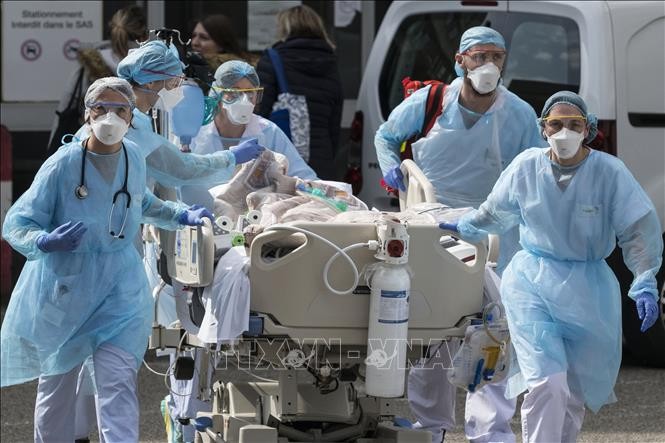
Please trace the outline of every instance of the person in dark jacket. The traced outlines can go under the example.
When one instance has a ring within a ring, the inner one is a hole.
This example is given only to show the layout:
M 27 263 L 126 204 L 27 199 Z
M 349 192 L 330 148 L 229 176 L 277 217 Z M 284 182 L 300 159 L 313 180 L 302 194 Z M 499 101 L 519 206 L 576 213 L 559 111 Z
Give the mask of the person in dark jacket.
M 343 99 L 343 92 L 333 44 L 325 31 L 322 20 L 314 10 L 307 6 L 302 5 L 281 11 L 277 16 L 279 41 L 273 45 L 282 61 L 290 93 L 305 96 L 310 120 L 310 142 L 308 163 L 321 179 L 338 179 L 333 163 L 338 149 Z M 264 90 L 263 98 L 257 113 L 267 118 L 271 113 L 278 94 L 277 80 L 269 55 L 265 51 L 256 68 Z

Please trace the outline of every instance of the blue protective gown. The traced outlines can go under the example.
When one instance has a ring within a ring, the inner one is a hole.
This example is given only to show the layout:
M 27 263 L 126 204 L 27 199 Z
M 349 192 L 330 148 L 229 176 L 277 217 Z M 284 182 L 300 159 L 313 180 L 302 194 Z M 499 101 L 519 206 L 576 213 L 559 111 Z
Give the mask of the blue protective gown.
M 537 124 L 537 117 L 531 106 L 502 86 L 498 87 L 495 103 L 483 114 L 477 114 L 463 108 L 458 101 L 463 81 L 458 77 L 446 89 L 443 100 L 443 111 L 428 134 L 412 145 L 413 159 L 434 187 L 438 201 L 454 208 L 467 207 L 477 208 L 486 198 L 500 174 L 516 155 L 529 147 L 541 147 L 546 145 Z M 420 89 L 406 99 L 392 111 L 387 121 L 380 126 L 374 139 L 378 158 L 383 175 L 400 163 L 399 151 L 401 143 L 421 131 L 423 123 L 429 86 Z M 499 261 L 497 271 L 500 275 L 510 259 L 519 248 L 517 229 L 507 232 L 501 237 Z M 478 120 L 471 126 L 467 128 L 469 118 Z
M 102 344 L 109 343 L 135 355 L 138 368 L 146 348 L 152 320 L 152 299 L 138 252 L 132 243 L 142 222 L 155 224 L 165 229 L 179 229 L 178 218 L 186 207 L 179 203 L 161 201 L 146 189 L 145 159 L 138 147 L 124 138 L 129 163 L 127 188 L 131 196 L 123 239 L 113 238 L 109 233 L 109 217 L 114 193 L 122 187 L 126 167 L 124 156 L 120 156 L 113 183 L 108 184 L 87 155 L 84 180 L 90 195 L 81 201 L 73 192 L 79 184 L 83 149 L 80 141 L 64 145 L 43 164 L 30 187 L 8 211 L 3 228 L 3 237 L 28 259 L 14 288 L 2 326 L 0 385 L 6 386 L 29 381 L 39 376 L 63 374 L 80 364 Z M 69 221 L 83 223 L 88 229 L 75 251 L 43 253 L 36 245 L 36 238 Z M 113 214 L 112 225 L 118 231 L 124 215 L 126 200 L 121 196 Z
M 195 155 L 181 152 L 177 146 L 153 131 L 152 120 L 148 115 L 135 108 L 133 112 L 133 119 L 126 138 L 136 144 L 145 158 L 148 177 L 167 187 L 178 187 L 186 184 L 207 186 L 211 187 L 217 184 L 226 182 L 232 176 L 235 169 L 235 158 L 233 154 L 227 151 L 214 153 L 208 156 Z M 89 134 L 89 126 L 85 125 L 76 132 L 77 139 L 85 139 Z
M 220 152 L 228 152 L 229 147 L 236 145 L 242 141 L 252 138 L 256 138 L 261 146 L 286 156 L 289 164 L 287 175 L 309 180 L 318 179 L 315 173 L 302 158 L 292 143 L 279 127 L 269 120 L 254 114 L 251 118 L 240 138 L 221 137 L 213 121 L 202 127 L 190 145 L 191 152 L 202 155 Z M 181 200 L 188 202 L 196 202 L 206 205 L 212 205 L 213 199 L 206 190 L 212 186 L 182 186 L 181 191 Z
M 478 209 L 462 217 L 458 228 L 463 237 L 472 238 L 484 232 L 500 233 L 519 224 L 522 249 L 514 256 L 503 275 L 501 293 L 521 373 L 511 378 L 508 393 L 514 397 L 526 388 L 526 384 L 555 373 L 567 371 L 570 389 L 582 393 L 589 408 L 594 411 L 614 400 L 613 390 L 621 360 L 621 297 L 619 283 L 605 260 L 613 250 L 618 239 L 627 266 L 635 276 L 628 295 L 633 298 L 645 291 L 657 299 L 656 275 L 661 265 L 663 248 L 660 225 L 652 202 L 622 162 L 613 156 L 593 150 L 579 166 L 565 189 L 558 186 L 554 163 L 548 157 L 549 149 L 533 148 L 519 155 L 503 173 L 485 202 Z
M 487 112 L 476 116 L 480 119 L 468 129 L 465 123 L 465 114 L 472 112 L 461 108 L 458 100 L 463 80 L 459 77 L 447 87 L 443 101 L 443 111 L 428 134 L 412 145 L 414 161 L 425 174 L 434 187 L 438 201 L 452 207 L 476 207 L 484 201 L 502 171 L 517 154 L 530 147 L 546 146 L 537 125 L 535 112 L 528 104 L 502 86 L 498 86 L 496 100 Z M 399 150 L 401 143 L 420 131 L 423 124 L 429 85 L 415 92 L 392 111 L 387 121 L 380 126 L 375 137 L 375 145 L 383 176 L 393 167 L 400 164 Z

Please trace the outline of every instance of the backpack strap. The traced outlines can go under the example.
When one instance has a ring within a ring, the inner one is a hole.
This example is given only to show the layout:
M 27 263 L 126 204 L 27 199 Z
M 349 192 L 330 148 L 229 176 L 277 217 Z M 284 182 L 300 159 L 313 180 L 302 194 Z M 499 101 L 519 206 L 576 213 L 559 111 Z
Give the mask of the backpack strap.
M 277 51 L 273 48 L 268 48 L 267 51 L 272 63 L 275 73 L 278 85 L 279 94 L 288 92 L 288 84 L 286 78 L 285 73 L 281 59 Z
M 437 118 L 442 113 L 443 99 L 447 85 L 443 83 L 432 84 L 428 94 L 426 106 L 425 116 L 421 130 L 420 137 L 426 136 L 433 126 Z

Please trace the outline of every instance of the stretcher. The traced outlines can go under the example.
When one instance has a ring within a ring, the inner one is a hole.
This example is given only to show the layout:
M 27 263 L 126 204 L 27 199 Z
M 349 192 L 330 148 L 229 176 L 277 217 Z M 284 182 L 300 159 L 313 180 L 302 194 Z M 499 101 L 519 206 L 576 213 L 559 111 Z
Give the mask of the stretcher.
M 178 331 L 161 328 L 153 332 L 151 347 L 190 346 L 204 346 L 216 355 L 218 368 L 236 364 L 256 376 L 255 381 L 225 380 L 225 370 L 218 371 L 220 378 L 212 388 L 212 412 L 197 414 L 197 442 L 356 441 L 430 442 L 429 432 L 394 426 L 393 421 L 400 407 L 399 399 L 365 395 L 363 383 L 366 368 L 370 285 L 362 279 L 353 287 L 354 277 L 351 266 L 339 258 L 329 266 L 329 286 L 324 284 L 323 271 L 335 251 L 316 236 L 321 236 L 341 248 L 380 240 L 375 223 L 297 223 L 290 225 L 313 235 L 268 229 L 256 237 L 249 248 L 250 312 L 250 330 L 231 345 L 206 346 Z M 435 223 L 409 223 L 406 228 L 409 239 L 408 265 L 412 273 L 408 301 L 408 331 L 406 372 L 409 362 L 419 358 L 427 347 L 452 337 L 463 337 L 467 326 L 481 314 L 483 299 L 483 277 L 488 251 L 486 244 L 469 244 L 453 239 Z M 411 160 L 402 164 L 408 191 L 400 195 L 400 207 L 405 210 L 419 202 L 435 202 L 433 187 Z M 354 248 L 347 252 L 359 270 L 376 263 L 375 252 L 367 248 Z M 194 248 L 209 255 L 196 260 L 212 260 L 210 244 Z M 336 295 L 329 288 L 352 288 L 348 295 Z M 285 249 L 284 244 L 296 245 Z

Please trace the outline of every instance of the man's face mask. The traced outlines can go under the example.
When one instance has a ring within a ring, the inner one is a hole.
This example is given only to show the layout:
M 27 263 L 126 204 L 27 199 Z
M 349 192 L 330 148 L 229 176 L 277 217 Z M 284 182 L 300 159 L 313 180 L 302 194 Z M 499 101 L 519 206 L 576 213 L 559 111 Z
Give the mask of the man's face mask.
M 486 94 L 495 90 L 501 75 L 499 68 L 494 63 L 490 62 L 467 72 L 467 76 L 470 80 L 474 89 L 481 94 Z
M 254 109 L 254 105 L 248 98 L 247 94 L 242 94 L 241 99 L 234 102 L 235 103 L 228 104 L 222 101 L 222 105 L 230 122 L 235 125 L 243 125 L 249 123 L 252 114 Z
M 165 111 L 169 112 L 184 98 L 184 92 L 183 87 L 179 86 L 169 90 L 163 87 L 158 93 L 160 100 L 157 106 Z
M 127 132 L 129 127 L 129 123 L 121 118 L 114 112 L 109 112 L 91 121 L 90 126 L 96 138 L 105 145 L 109 146 L 120 142 Z
M 584 138 L 584 134 L 564 127 L 558 132 L 547 137 L 547 141 L 554 151 L 559 159 L 569 159 L 575 156 L 579 149 Z

